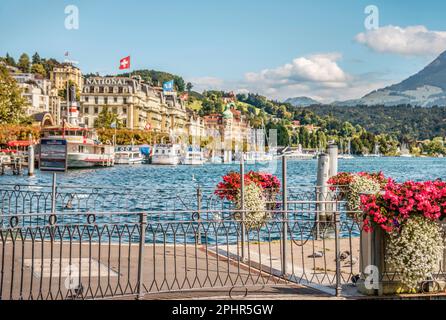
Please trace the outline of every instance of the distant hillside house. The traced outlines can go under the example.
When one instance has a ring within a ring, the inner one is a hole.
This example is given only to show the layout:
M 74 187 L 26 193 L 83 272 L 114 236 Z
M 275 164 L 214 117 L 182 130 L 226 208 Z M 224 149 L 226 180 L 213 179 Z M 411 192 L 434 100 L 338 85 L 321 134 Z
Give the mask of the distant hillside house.
M 250 135 L 251 131 L 250 125 L 245 116 L 243 116 L 239 110 L 236 110 L 233 106 L 229 109 L 220 114 L 218 113 L 208 115 L 204 117 L 207 135 L 214 137 L 221 137 L 222 140 L 227 141 L 234 141 L 238 143 L 248 139 Z

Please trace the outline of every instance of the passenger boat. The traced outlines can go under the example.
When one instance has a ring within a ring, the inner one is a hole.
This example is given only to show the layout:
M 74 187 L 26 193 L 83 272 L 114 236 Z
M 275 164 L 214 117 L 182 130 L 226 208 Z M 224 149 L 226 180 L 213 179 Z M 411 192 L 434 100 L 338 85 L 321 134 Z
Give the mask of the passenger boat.
M 114 166 L 114 149 L 112 145 L 103 144 L 99 141 L 95 131 L 85 128 L 72 126 L 64 121 L 64 125 L 61 127 L 46 127 L 42 129 L 42 137 L 50 139 L 59 139 L 67 141 L 67 165 L 68 169 L 73 168 L 83 168 L 99 166 Z
M 185 154 L 181 161 L 181 164 L 186 165 L 200 165 L 204 164 L 205 160 L 203 153 L 203 152 L 199 146 L 189 146 L 187 149 Z
M 115 149 L 115 164 L 122 164 L 126 165 L 135 164 L 140 164 L 143 162 L 144 158 L 139 148 L 138 147 L 130 146 L 116 146 Z
M 99 166 L 114 166 L 114 147 L 110 144 L 102 144 L 99 140 L 95 130 L 86 128 L 79 125 L 78 111 L 77 104 L 75 100 L 75 91 L 74 86 L 70 86 L 70 105 L 67 111 L 67 120 L 64 119 L 61 126 L 47 126 L 42 128 L 42 138 L 58 140 L 66 140 L 67 144 L 67 168 L 85 168 Z
M 181 158 L 181 146 L 178 144 L 158 144 L 154 146 L 154 151 L 152 157 L 152 164 L 157 165 L 179 165 Z

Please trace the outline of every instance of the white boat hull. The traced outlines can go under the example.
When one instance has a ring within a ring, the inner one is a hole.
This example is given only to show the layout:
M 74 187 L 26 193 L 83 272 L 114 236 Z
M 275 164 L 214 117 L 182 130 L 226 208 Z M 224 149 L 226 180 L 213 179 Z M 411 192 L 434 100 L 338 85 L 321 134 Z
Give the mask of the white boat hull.
M 114 163 L 114 154 L 97 154 L 75 153 L 68 153 L 67 158 L 67 164 L 68 168 L 85 168 L 99 166 L 112 166 Z
M 152 164 L 157 165 L 177 165 L 181 162 L 180 161 L 179 157 L 175 156 L 174 157 L 164 156 L 155 156 L 155 154 L 152 158 Z
M 115 164 L 122 165 L 140 164 L 144 161 L 143 157 L 136 157 L 138 158 L 124 159 L 115 159 Z
M 202 159 L 184 159 L 182 162 L 183 165 L 200 165 L 204 164 L 204 160 Z

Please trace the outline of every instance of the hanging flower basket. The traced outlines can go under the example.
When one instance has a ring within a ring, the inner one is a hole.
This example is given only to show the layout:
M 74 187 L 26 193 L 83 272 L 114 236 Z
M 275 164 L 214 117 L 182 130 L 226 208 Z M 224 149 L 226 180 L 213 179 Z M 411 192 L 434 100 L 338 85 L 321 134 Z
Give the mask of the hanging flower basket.
M 244 175 L 244 200 L 244 210 L 246 210 L 244 222 L 248 228 L 260 228 L 270 217 L 269 211 L 277 208 L 277 198 L 280 192 L 280 182 L 278 178 L 270 174 L 266 173 L 250 171 Z M 241 177 L 239 172 L 230 172 L 223 177 L 223 181 L 218 184 L 214 193 L 221 198 L 232 202 L 237 210 L 241 210 L 242 206 L 241 199 Z M 233 216 L 237 220 L 241 220 L 241 215 L 237 213 Z

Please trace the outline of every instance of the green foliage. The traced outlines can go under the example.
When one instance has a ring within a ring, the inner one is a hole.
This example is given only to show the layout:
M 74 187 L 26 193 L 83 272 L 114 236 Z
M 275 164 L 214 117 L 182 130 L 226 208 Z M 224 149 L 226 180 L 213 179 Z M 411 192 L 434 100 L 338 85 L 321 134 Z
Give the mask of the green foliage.
M 117 129 L 121 128 L 123 125 L 122 126 L 122 121 L 119 119 L 117 114 L 109 111 L 109 108 L 106 107 L 105 106 L 99 114 L 94 124 L 95 128 L 111 128 L 112 124 L 116 124 Z
M 305 108 L 321 117 L 334 116 L 341 122 L 348 121 L 353 124 L 362 126 L 368 131 L 375 134 L 386 133 L 398 137 L 402 140 L 404 139 L 412 141 L 417 140 L 430 139 L 437 136 L 446 136 L 446 107 L 434 107 L 430 108 L 414 107 L 409 105 L 389 106 L 357 106 L 353 107 L 337 106 L 322 105 L 318 106 L 313 106 Z
M 18 124 L 30 121 L 25 114 L 24 109 L 26 102 L 21 95 L 21 91 L 16 82 L 9 74 L 8 70 L 4 67 L 0 65 L 0 124 Z
M 172 74 L 165 72 L 160 71 L 143 69 L 144 70 L 136 70 L 130 73 L 126 73 L 120 74 L 120 76 L 129 77 L 133 75 L 137 75 L 141 76 L 142 80 L 150 84 L 162 86 L 163 83 L 174 79 L 174 85 L 176 90 L 180 92 L 185 92 L 185 82 L 183 78 L 177 75 Z
M 25 73 L 28 73 L 30 70 L 30 60 L 29 56 L 25 53 L 23 53 L 20 57 L 17 65 L 20 70 Z
M 32 57 L 32 62 L 33 66 L 35 64 L 40 64 L 42 63 L 42 59 L 41 59 L 39 54 L 36 52 Z
M 5 62 L 9 65 L 15 67 L 16 67 L 16 63 L 13 57 L 8 54 L 10 53 L 7 53 L 5 58 Z
M 46 71 L 43 65 L 39 63 L 34 63 L 31 68 L 31 72 L 35 74 L 41 75 L 42 77 L 46 77 Z

